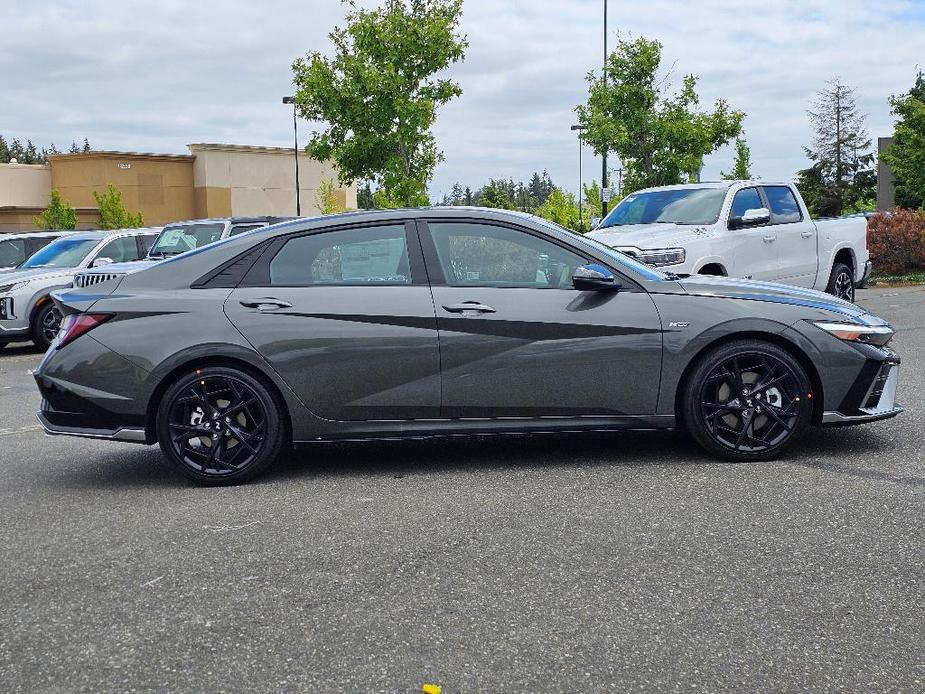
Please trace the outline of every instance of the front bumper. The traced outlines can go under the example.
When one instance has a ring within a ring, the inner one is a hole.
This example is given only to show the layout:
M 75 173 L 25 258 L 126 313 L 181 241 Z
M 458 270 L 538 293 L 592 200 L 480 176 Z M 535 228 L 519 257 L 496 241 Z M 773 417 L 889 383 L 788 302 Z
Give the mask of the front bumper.
M 883 349 L 883 360 L 867 359 L 860 373 L 843 399 L 837 410 L 823 412 L 821 424 L 828 426 L 843 426 L 878 421 L 894 417 L 904 411 L 903 407 L 895 402 L 898 378 L 899 357 L 892 350 Z
M 28 319 L 22 316 L 28 310 L 22 310 L 27 303 L 28 297 L 13 295 L 1 295 L 0 300 L 0 340 L 14 339 L 20 336 L 28 336 L 29 328 Z

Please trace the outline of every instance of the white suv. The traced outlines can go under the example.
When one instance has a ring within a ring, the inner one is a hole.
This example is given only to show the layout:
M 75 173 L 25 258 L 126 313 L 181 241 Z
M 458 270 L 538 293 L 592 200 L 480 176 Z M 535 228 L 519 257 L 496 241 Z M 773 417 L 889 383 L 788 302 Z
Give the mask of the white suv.
M 116 262 L 131 261 L 144 257 L 161 228 L 142 228 L 107 231 L 79 232 L 69 233 L 44 247 L 15 269 L 0 273 L 0 348 L 9 342 L 32 341 L 40 347 L 47 348 L 56 335 L 61 321 L 61 315 L 50 296 L 53 291 L 71 286 L 75 273 L 82 269 Z

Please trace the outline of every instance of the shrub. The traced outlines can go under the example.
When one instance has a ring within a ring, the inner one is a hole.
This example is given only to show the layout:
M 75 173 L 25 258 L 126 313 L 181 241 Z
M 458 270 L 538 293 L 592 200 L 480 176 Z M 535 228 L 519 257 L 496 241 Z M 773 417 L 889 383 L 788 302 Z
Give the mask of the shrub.
M 896 276 L 925 271 L 925 211 L 916 211 L 904 209 L 898 209 L 890 214 L 878 214 L 870 218 L 868 225 L 868 244 L 875 273 L 882 276 Z

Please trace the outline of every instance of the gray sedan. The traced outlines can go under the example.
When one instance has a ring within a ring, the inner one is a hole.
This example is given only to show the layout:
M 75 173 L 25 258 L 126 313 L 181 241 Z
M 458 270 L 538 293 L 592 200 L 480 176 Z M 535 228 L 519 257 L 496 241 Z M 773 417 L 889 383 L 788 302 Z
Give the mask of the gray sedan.
M 899 357 L 886 345 L 894 333 L 885 321 L 852 304 L 812 290 L 707 276 L 681 277 L 653 269 L 600 244 L 528 215 L 474 207 L 352 213 L 288 222 L 232 238 L 88 288 L 55 295 L 65 322 L 34 376 L 44 398 L 39 418 L 47 432 L 160 445 L 165 457 L 191 478 L 204 484 L 240 483 L 267 468 L 284 446 L 313 441 L 458 434 L 685 428 L 706 451 L 730 461 L 764 460 L 780 455 L 811 425 L 855 424 L 893 417 L 903 409 L 894 403 Z

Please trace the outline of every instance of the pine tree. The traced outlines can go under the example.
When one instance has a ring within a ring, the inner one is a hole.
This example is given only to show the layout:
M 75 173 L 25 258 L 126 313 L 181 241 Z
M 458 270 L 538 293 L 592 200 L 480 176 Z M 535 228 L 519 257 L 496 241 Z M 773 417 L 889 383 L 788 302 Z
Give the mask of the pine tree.
M 853 89 L 834 77 L 818 94 L 808 114 L 815 130 L 815 136 L 811 147 L 804 147 L 804 151 L 813 164 L 810 168 L 817 167 L 817 172 L 800 177 L 808 178 L 815 176 L 821 177 L 823 191 L 819 198 L 824 207 L 810 210 L 820 216 L 836 216 L 841 214 L 846 207 L 856 202 L 864 193 L 856 189 L 856 183 L 865 183 L 865 176 L 858 181 L 858 175 L 872 167 L 874 158 L 871 150 L 871 141 L 864 124 L 867 115 L 858 112 Z
M 4 137 L 0 134 L 0 163 L 9 163 L 11 157 L 9 145 L 7 143 Z
M 73 154 L 76 153 L 80 153 L 80 149 L 76 143 L 76 142 L 72 141 L 72 143 L 69 149 L 69 153 Z
M 465 188 L 464 196 L 465 206 L 472 206 L 475 201 L 474 196 L 469 186 Z
M 91 147 L 87 138 L 85 137 L 81 151 L 84 153 L 90 152 L 91 151 Z

